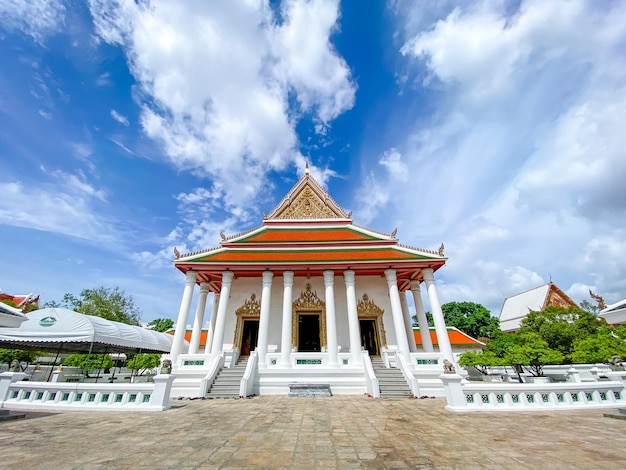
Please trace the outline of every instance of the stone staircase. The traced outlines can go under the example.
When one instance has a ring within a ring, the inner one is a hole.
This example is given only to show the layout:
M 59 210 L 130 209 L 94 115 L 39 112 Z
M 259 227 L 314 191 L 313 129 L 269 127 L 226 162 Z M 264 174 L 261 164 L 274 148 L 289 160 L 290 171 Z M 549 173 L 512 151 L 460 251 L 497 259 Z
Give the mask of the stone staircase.
M 399 368 L 386 368 L 382 359 L 375 357 L 370 357 L 371 361 L 376 377 L 378 378 L 381 398 L 410 398 L 413 396 L 411 390 Z
M 228 368 L 222 368 L 216 377 L 206 396 L 208 398 L 239 398 L 240 383 L 245 371 L 249 357 L 240 357 L 235 366 Z

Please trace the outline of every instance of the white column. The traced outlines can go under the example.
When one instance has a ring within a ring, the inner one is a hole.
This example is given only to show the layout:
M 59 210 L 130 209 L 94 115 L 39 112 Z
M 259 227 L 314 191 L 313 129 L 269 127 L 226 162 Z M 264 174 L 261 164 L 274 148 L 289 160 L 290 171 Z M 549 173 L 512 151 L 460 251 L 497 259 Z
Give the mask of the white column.
M 416 281 L 412 281 L 410 284 L 410 288 L 412 293 L 419 327 L 422 341 L 422 347 L 425 352 L 434 352 L 434 348 L 431 337 L 427 318 L 423 304 L 422 296 L 421 295 L 420 282 Z
M 171 359 L 173 365 L 177 365 L 177 359 L 182 349 L 183 342 L 185 337 L 187 323 L 193 292 L 197 276 L 196 272 L 190 270 L 186 274 L 185 285 L 177 320 L 177 323 L 170 353 Z
M 204 354 L 208 356 L 211 352 L 211 348 L 215 329 L 215 325 L 220 295 L 219 293 L 214 293 L 213 299 L 213 303 L 211 315 L 207 329 L 207 336 Z
M 259 325 L 258 340 L 257 349 L 259 366 L 263 367 L 266 366 L 266 359 L 268 338 L 270 309 L 271 289 L 273 274 L 270 270 L 263 272 L 261 303 Z
M 283 274 L 283 300 L 282 323 L 281 348 L 281 366 L 288 367 L 291 365 L 290 360 L 292 345 L 292 293 L 294 274 L 292 271 L 285 271 Z
M 407 337 L 410 352 L 417 352 L 414 334 L 413 335 L 413 330 L 410 312 L 407 301 L 406 296 L 406 292 L 400 292 L 400 297 L 401 305 Z
M 325 287 L 326 324 L 327 346 L 328 347 L 329 361 L 328 365 L 332 367 L 338 366 L 338 350 L 336 324 L 336 317 L 334 295 L 334 273 L 331 269 L 323 272 Z
M 384 271 L 388 286 L 393 318 L 397 344 L 399 352 L 405 355 L 408 361 L 409 359 L 409 348 L 405 326 L 403 317 L 401 304 L 397 282 L 396 271 L 393 269 L 389 269 Z
M 202 328 L 207 297 L 209 290 L 209 283 L 205 282 L 200 284 L 200 294 L 198 300 L 197 308 L 189 348 L 189 354 L 197 354 L 198 352 L 199 345 Z
M 443 314 L 436 290 L 434 279 L 434 274 L 432 268 L 426 268 L 422 270 L 423 277 L 426 286 L 436 331 L 439 348 L 444 357 L 453 363 L 455 363 L 447 331 Z
M 349 327 L 350 351 L 353 365 L 362 364 L 361 349 L 360 330 L 357 310 L 357 306 L 355 288 L 355 273 L 351 270 L 347 270 L 343 273 L 346 286 L 347 307 L 347 311 Z
M 219 302 L 216 319 L 214 334 L 211 347 L 211 355 L 216 356 L 222 351 L 227 309 L 230 295 L 230 291 L 234 273 L 230 271 L 224 271 L 222 274 L 222 285 L 220 293 Z

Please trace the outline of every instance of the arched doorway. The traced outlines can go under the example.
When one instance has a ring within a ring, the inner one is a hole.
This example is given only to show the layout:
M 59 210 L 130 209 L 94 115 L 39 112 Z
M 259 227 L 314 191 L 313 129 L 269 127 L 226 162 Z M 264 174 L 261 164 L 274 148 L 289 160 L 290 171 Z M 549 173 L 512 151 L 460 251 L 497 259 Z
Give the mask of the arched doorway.
M 299 298 L 294 301 L 292 305 L 292 347 L 296 347 L 299 352 L 318 352 L 327 347 L 326 332 L 326 319 L 325 304 L 322 300 L 318 298 L 316 292 L 311 289 L 310 283 L 307 283 Z
M 378 307 L 365 293 L 362 298 L 357 303 L 357 312 L 359 320 L 359 324 L 361 337 L 361 345 L 368 351 L 369 355 L 375 357 L 380 356 L 382 349 L 387 347 L 384 327 L 382 319 L 385 311 Z
M 248 301 L 247 299 L 243 305 L 236 310 L 236 315 L 237 319 L 233 344 L 239 348 L 241 356 L 247 356 L 256 349 L 258 338 L 259 321 L 260 313 L 260 302 L 256 299 L 256 295 L 253 293 Z

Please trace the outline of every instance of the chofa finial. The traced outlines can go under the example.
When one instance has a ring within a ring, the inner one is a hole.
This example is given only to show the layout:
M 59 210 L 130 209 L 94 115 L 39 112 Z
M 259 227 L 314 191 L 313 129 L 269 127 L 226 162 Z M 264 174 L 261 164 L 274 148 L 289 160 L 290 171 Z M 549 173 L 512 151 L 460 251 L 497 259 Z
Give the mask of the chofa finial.
M 309 176 L 309 165 L 308 160 L 306 160 L 305 165 L 305 175 Z
M 599 310 L 603 310 L 606 308 L 606 304 L 602 296 L 596 294 L 590 289 L 589 288 L 589 293 L 592 299 L 594 299 L 598 304 L 598 306 Z
M 180 253 L 176 247 L 174 247 L 173 250 L 174 251 L 175 259 L 179 259 L 180 257 Z
M 397 231 L 397 227 L 396 229 L 395 227 L 391 234 L 391 238 L 396 238 Z
M 222 240 L 222 241 L 226 240 L 227 237 L 226 236 L 221 230 L 220 232 L 220 236 Z
M 439 246 L 438 252 L 439 256 L 444 256 L 444 243 L 441 243 L 440 248 Z

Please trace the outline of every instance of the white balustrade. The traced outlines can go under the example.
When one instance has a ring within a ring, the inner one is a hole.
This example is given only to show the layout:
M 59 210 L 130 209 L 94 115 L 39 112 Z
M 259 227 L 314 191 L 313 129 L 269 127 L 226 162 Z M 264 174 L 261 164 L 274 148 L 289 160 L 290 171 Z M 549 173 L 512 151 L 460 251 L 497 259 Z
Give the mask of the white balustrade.
M 153 377 L 153 383 L 116 384 L 88 383 L 46 382 L 23 381 L 25 374 L 7 372 L 0 374 L 0 393 L 1 407 L 6 409 L 24 411 L 40 411 L 47 410 L 58 411 L 83 410 L 106 411 L 162 411 L 169 408 L 169 398 L 174 375 L 157 375 Z
M 591 408 L 614 408 L 626 405 L 626 393 L 624 381 L 626 375 L 618 373 L 609 373 L 611 380 L 592 382 L 568 382 L 540 384 L 536 383 L 483 383 L 477 382 L 467 383 L 459 374 L 441 374 L 440 377 L 444 384 L 448 405 L 446 409 L 457 412 L 496 411 L 531 411 L 564 410 Z

